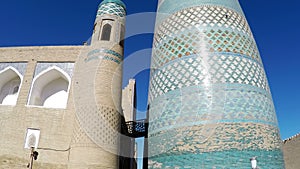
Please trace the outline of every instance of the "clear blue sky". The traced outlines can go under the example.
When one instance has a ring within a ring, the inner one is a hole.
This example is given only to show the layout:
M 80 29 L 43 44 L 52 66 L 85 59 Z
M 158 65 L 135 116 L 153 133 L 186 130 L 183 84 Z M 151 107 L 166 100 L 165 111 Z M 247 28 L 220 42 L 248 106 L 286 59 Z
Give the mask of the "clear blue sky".
M 268 77 L 277 113 L 282 139 L 286 138 L 300 132 L 300 111 L 298 105 L 300 105 L 300 55 L 298 51 L 300 48 L 300 35 L 299 31 L 300 23 L 300 2 L 295 0 L 280 1 L 240 0 L 242 6 L 257 42 Z M 0 0 L 0 47 L 13 46 L 63 45 L 80 45 L 89 38 L 92 32 L 97 7 L 101 0 Z M 143 49 L 150 49 L 152 44 L 152 34 L 144 34 L 130 37 L 126 39 L 126 44 L 125 57 L 131 56 L 135 57 L 143 55 L 141 60 L 134 60 L 136 66 L 142 62 L 148 62 L 142 64 L 149 64 L 150 50 Z M 157 4 L 157 0 L 124 0 L 127 6 L 127 11 L 129 15 L 131 14 L 145 12 L 155 12 Z M 135 76 L 137 78 L 138 86 L 139 101 L 138 105 L 140 110 L 145 110 L 147 97 L 148 81 L 148 71 L 145 71 Z M 149 29 L 153 29 L 153 19 L 146 19 L 141 22 L 131 22 L 130 30 L 131 32 L 133 27 L 148 24 Z

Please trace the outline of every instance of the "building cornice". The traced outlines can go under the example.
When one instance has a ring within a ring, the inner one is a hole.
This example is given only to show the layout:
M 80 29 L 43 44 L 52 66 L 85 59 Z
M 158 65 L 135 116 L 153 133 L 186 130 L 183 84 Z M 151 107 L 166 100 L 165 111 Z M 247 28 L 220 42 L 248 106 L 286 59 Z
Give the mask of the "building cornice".
M 283 141 L 284 145 L 285 144 L 290 141 L 294 140 L 299 137 L 300 137 L 300 133 L 297 134 L 284 140 Z

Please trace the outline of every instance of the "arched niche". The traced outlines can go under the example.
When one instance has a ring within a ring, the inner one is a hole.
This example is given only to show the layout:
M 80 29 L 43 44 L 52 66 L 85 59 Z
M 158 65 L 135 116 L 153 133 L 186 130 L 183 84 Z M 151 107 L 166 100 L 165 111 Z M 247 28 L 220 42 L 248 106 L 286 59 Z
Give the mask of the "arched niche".
M 33 79 L 28 105 L 35 106 L 39 106 L 47 108 L 66 108 L 68 98 L 70 83 L 70 78 L 68 74 L 66 73 L 61 69 L 55 66 L 52 67 L 42 72 Z
M 101 39 L 101 40 L 108 41 L 110 41 L 112 28 L 111 24 L 107 23 L 103 26 L 102 30 Z
M 0 104 L 3 105 L 16 105 L 17 100 L 21 83 L 22 83 L 22 75 L 13 67 L 10 66 L 4 69 L 5 70 L 0 71 Z

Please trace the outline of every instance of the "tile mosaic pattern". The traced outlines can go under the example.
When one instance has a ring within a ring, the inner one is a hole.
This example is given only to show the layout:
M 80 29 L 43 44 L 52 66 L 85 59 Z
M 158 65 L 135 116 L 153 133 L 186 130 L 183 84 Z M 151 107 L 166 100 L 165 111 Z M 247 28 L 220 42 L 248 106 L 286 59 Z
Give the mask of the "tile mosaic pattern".
M 249 27 L 245 19 L 235 12 L 234 11 L 218 7 L 210 6 L 189 8 L 179 12 L 167 19 L 160 25 L 156 29 L 154 40 L 155 54 L 160 56 L 155 58 L 159 60 L 154 60 L 152 66 L 154 67 L 158 67 L 171 60 L 197 53 L 199 53 L 204 50 L 211 52 L 230 52 L 248 55 L 261 62 L 257 48 Z M 175 53 L 177 55 L 171 55 Z
M 251 165 L 248 157 L 258 156 L 256 157 L 261 160 L 257 163 L 267 164 L 259 168 L 262 169 L 283 169 L 284 167 L 282 159 L 283 157 L 281 150 L 264 151 L 254 150 L 246 150 L 242 151 L 232 150 L 227 151 L 215 152 L 200 153 L 196 153 L 176 154 L 171 157 L 166 155 L 159 158 L 154 157 L 153 160 L 149 160 L 149 164 L 152 168 L 157 169 L 217 169 L 250 169 Z M 186 163 L 185 167 L 181 167 L 183 163 Z
M 212 85 L 208 87 L 194 86 L 172 91 L 155 99 L 151 104 L 150 110 L 151 114 L 151 124 L 149 127 L 149 134 L 150 134 L 173 128 L 179 128 L 183 126 L 190 126 L 197 125 L 218 123 L 222 122 L 227 123 L 248 122 L 259 123 L 273 126 L 277 126 L 277 120 L 273 103 L 270 93 L 249 85 L 240 85 L 234 84 L 225 86 L 219 85 Z
M 93 50 L 87 54 L 87 57 L 83 60 L 86 62 L 87 62 L 97 59 L 102 59 L 114 62 L 118 64 L 120 64 L 122 61 L 122 57 L 123 59 L 122 55 L 113 50 L 107 49 L 95 49 L 97 50 Z
M 152 69 L 150 78 L 149 97 L 149 168 L 168 168 L 177 169 L 190 168 L 194 169 L 231 168 L 238 168 L 245 169 L 251 167 L 249 159 L 254 156 L 258 156 L 258 164 L 260 168 L 283 169 L 284 164 L 280 147 L 281 142 L 278 129 L 278 125 L 274 106 L 267 79 L 257 47 L 251 31 L 237 0 L 188 0 L 175 3 L 171 0 L 160 0 L 158 11 L 168 15 L 158 14 L 156 24 L 156 30 L 154 39 L 151 65 Z
M 98 16 L 106 14 L 116 15 L 117 16 L 122 17 L 126 16 L 126 12 L 124 8 L 121 6 L 115 3 L 106 3 L 102 5 L 101 5 L 98 10 L 97 15 Z
M 153 58 L 152 62 L 154 67 L 159 67 L 172 60 L 194 54 L 200 54 L 204 52 L 229 52 L 249 56 L 254 59 L 261 63 L 260 57 L 257 49 L 256 44 L 253 39 L 241 34 L 240 34 L 226 30 L 212 30 L 205 31 L 197 30 L 192 30 L 185 34 L 181 34 L 174 38 L 169 38 L 157 45 L 153 51 L 158 57 Z M 205 44 L 199 44 L 203 42 Z
M 16 69 L 21 75 L 24 75 L 27 65 L 27 63 L 23 62 L 3 62 L 1 63 L 0 64 L 0 71 L 2 71 L 7 68 L 10 67 L 12 67 Z
M 165 14 L 173 14 L 184 9 L 192 7 L 203 6 L 216 6 L 233 10 L 243 15 L 243 12 L 239 4 L 238 0 L 194 0 L 190 0 L 180 1 L 180 3 L 177 3 L 172 0 L 162 0 L 158 5 L 159 8 L 158 9 L 159 15 L 158 15 L 156 23 L 160 24 L 163 20 L 169 16 Z
M 165 37 L 170 36 L 173 34 L 181 33 L 185 29 L 192 27 L 203 26 L 215 27 L 228 28 L 228 29 L 241 31 L 246 34 L 251 35 L 251 32 L 248 25 L 246 20 L 238 13 L 232 10 L 226 8 L 222 8 L 217 6 L 200 6 L 192 8 L 187 8 L 172 15 L 156 28 L 156 35 L 155 39 L 156 43 Z
M 124 58 L 123 57 L 122 55 L 115 51 L 110 49 L 97 49 L 90 51 L 88 54 L 88 56 L 102 52 L 113 55 L 120 59 Z
M 53 67 L 59 67 L 61 69 L 70 76 L 71 79 L 73 75 L 73 73 L 74 63 L 68 62 L 70 63 L 66 62 L 59 63 L 51 62 L 41 62 L 37 63 L 34 75 L 34 77 L 38 76 L 40 73 L 44 71 Z
M 198 85 L 203 85 L 206 83 L 214 84 L 223 83 L 230 83 L 247 84 L 261 88 L 269 92 L 269 88 L 265 72 L 261 64 L 257 62 L 246 56 L 237 55 L 233 55 L 226 53 L 222 54 L 214 54 L 210 56 L 204 57 L 201 55 L 193 55 L 189 57 L 185 57 L 181 59 L 177 59 L 173 61 L 168 62 L 165 66 L 161 67 L 154 72 L 150 81 L 150 102 L 156 97 L 173 90 Z
M 211 124 L 188 126 L 172 129 L 174 132 L 171 138 L 168 130 L 155 133 L 155 138 L 150 133 L 150 140 L 152 144 L 149 153 L 155 156 L 157 153 L 160 157 L 161 153 L 166 154 L 169 156 L 172 156 L 172 154 L 191 153 L 200 153 L 220 151 L 226 151 L 234 149 L 239 151 L 248 150 L 260 150 L 271 151 L 275 149 L 280 149 L 280 141 L 277 128 L 272 126 L 265 125 L 252 123 L 221 123 L 217 124 Z M 159 142 L 163 141 L 169 143 L 167 147 Z M 257 135 L 256 133 L 261 133 L 261 135 Z

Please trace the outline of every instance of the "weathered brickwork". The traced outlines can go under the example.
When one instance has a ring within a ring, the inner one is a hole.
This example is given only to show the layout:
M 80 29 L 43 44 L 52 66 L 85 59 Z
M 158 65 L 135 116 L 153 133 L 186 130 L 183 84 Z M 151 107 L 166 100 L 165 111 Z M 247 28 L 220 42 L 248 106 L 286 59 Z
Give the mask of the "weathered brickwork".
M 12 156 L 0 156 L 0 169 L 18 169 L 27 168 L 27 165 L 28 161 L 21 158 L 16 157 Z M 34 164 L 34 168 L 43 169 L 67 169 L 67 166 L 62 164 L 55 164 L 45 163 L 35 162 Z
M 19 63 L 17 62 L 27 63 L 16 106 L 10 106 L 0 105 L 0 147 L 1 167 L 6 168 L 7 165 L 11 168 L 23 168 L 19 166 L 25 166 L 29 161 L 30 150 L 24 149 L 24 141 L 27 128 L 35 128 L 40 129 L 41 133 L 40 141 L 38 150 L 39 154 L 36 166 L 40 166 L 37 168 L 57 168 L 66 168 L 68 162 L 70 150 L 70 145 L 72 136 L 74 116 L 74 107 L 72 89 L 70 90 L 67 108 L 65 109 L 42 108 L 38 107 L 27 106 L 29 92 L 37 63 L 40 62 L 54 62 L 58 63 L 65 62 L 75 62 L 84 46 L 61 46 L 59 47 L 24 47 L 0 48 L 0 63 L 9 62 Z
M 300 165 L 300 160 L 299 162 L 300 156 L 300 134 L 297 135 L 286 140 L 284 140 L 283 145 L 283 150 L 285 162 L 286 169 L 298 169 Z
M 4 67 L 11 62 L 16 68 L 9 68 L 9 73 L 4 69 L 6 79 L 16 69 L 22 70 L 21 77 L 16 70 L 14 77 L 22 83 L 13 90 L 20 88 L 15 106 L 6 97 L 16 96 L 12 94 L 3 94 L 6 100 L 5 104 L 9 103 L 13 106 L 0 105 L 0 164 L 6 168 L 22 168 L 29 160 L 30 150 L 24 149 L 24 139 L 28 128 L 39 129 L 41 134 L 38 148 L 39 156 L 34 167 L 46 169 L 50 168 L 57 169 L 63 168 L 76 169 L 88 168 L 93 169 L 118 169 L 118 160 L 121 107 L 121 97 L 123 46 L 122 42 L 125 29 L 125 4 L 119 0 L 104 0 L 99 6 L 99 10 L 96 17 L 94 30 L 91 44 L 84 46 L 57 46 L 0 48 L 0 68 Z M 58 104 L 57 100 L 65 99 L 65 93 L 69 94 L 66 108 L 46 108 L 52 104 Z M 56 101 L 47 99 L 56 94 L 60 94 Z M 40 78 L 45 73 L 49 70 L 48 75 Z M 5 85 L 12 83 L 8 80 Z M 46 78 L 53 78 L 53 82 Z M 9 93 L 10 89 L 4 91 Z M 49 89 L 44 92 L 44 88 Z M 62 86 L 57 87 L 58 83 Z
M 86 66 L 84 59 L 87 55 L 87 51 L 92 51 L 96 49 L 89 46 L 63 46 L 59 47 L 30 47 L 0 48 L 0 63 L 6 63 L 10 62 L 19 63 L 26 63 L 26 67 L 17 103 L 15 106 L 10 106 L 0 105 L 0 145 L 1 167 L 19 168 L 28 164 L 29 158 L 30 150 L 24 149 L 24 140 L 27 128 L 35 128 L 40 129 L 41 134 L 38 152 L 39 156 L 35 166 L 47 169 L 48 168 L 83 168 L 87 167 L 94 168 L 115 168 L 114 164 L 118 164 L 116 153 L 119 142 L 117 134 L 119 130 L 121 91 L 121 69 L 120 64 L 111 60 L 104 60 L 96 63 L 94 68 Z M 71 85 L 68 102 L 66 109 L 58 109 L 27 106 L 30 88 L 37 63 L 51 63 L 75 63 L 74 72 L 74 76 L 71 83 L 76 85 Z M 89 112 L 97 111 L 104 118 L 100 121 L 107 121 L 110 126 L 113 126 L 113 132 L 106 128 L 105 123 L 95 122 L 105 126 L 97 128 L 93 127 L 97 124 L 86 121 L 86 124 L 90 124 L 90 131 L 85 131 L 89 128 L 83 128 L 80 126 L 84 121 L 78 122 L 76 111 L 81 111 L 77 108 L 83 108 L 83 114 L 87 120 L 93 119 L 93 116 L 88 116 Z M 117 51 L 113 53 L 108 53 L 105 55 L 113 57 L 118 56 L 118 53 L 122 54 L 122 48 L 116 46 L 111 48 L 110 51 Z M 111 142 L 116 146 L 113 152 L 107 152 L 107 148 Z M 74 90 L 78 86 L 86 89 L 77 91 L 77 95 L 73 96 Z M 93 78 L 85 84 L 82 84 L 85 76 Z M 86 91 L 91 91 L 91 96 L 87 93 L 80 93 Z M 74 104 L 88 105 L 82 107 Z M 85 100 L 81 100 L 78 97 L 84 98 L 85 94 Z M 87 69 L 78 69 L 82 66 Z M 97 102 L 91 103 L 93 99 Z M 89 85 L 92 81 L 95 84 Z M 95 107 L 87 106 L 91 104 Z M 96 140 L 104 138 L 106 140 Z M 95 74 L 90 74 L 94 71 Z M 116 94 L 111 95 L 112 92 Z

